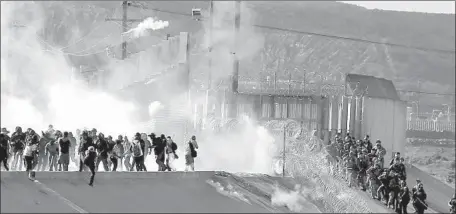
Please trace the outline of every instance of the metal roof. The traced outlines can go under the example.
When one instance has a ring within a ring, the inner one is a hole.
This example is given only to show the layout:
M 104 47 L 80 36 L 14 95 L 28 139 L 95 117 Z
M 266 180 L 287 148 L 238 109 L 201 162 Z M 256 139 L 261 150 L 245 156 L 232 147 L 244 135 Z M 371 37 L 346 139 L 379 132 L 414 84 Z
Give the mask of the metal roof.
M 349 91 L 353 93 L 357 87 L 358 82 L 359 83 L 357 91 L 363 91 L 367 89 L 365 96 L 375 98 L 379 98 L 397 100 L 401 100 L 392 81 L 382 78 L 377 78 L 372 76 L 355 74 L 347 74 L 346 81 L 347 86 Z

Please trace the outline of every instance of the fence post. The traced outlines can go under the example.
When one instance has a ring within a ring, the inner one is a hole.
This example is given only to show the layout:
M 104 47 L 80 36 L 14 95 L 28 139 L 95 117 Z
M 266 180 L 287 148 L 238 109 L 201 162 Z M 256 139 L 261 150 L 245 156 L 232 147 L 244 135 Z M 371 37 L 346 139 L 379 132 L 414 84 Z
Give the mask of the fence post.
M 283 129 L 283 157 L 281 158 L 283 158 L 282 162 L 283 160 L 282 173 L 282 177 L 285 177 L 285 164 L 286 156 L 285 152 L 286 146 L 286 124 Z

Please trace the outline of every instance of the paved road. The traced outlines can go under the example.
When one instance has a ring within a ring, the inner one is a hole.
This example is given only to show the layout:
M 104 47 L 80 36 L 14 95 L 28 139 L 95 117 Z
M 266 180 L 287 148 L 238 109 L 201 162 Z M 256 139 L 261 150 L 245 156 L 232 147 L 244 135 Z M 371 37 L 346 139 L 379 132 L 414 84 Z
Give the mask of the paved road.
M 231 198 L 217 192 L 215 188 L 208 184 L 207 180 L 214 180 L 214 172 L 198 172 L 194 173 L 174 172 L 151 172 L 147 173 L 127 172 L 101 172 L 97 173 L 94 187 L 89 187 L 87 183 L 89 174 L 76 172 L 43 172 L 37 173 L 36 177 L 39 182 L 33 182 L 27 179 L 25 172 L 1 172 L 1 212 L 20 212 L 25 213 L 29 212 L 50 213 L 56 212 L 75 213 L 102 212 L 192 212 L 200 213 L 215 212 L 242 212 L 247 213 L 288 212 L 283 208 L 273 208 L 270 203 L 270 197 L 275 181 L 291 189 L 296 183 L 282 178 L 272 177 L 249 177 L 244 179 L 252 189 L 240 191 L 250 198 L 251 204 Z M 425 213 L 443 213 L 448 211 L 447 202 L 454 192 L 452 188 L 442 183 L 416 168 L 412 167 L 407 169 L 409 187 L 413 186 L 417 177 L 421 179 L 425 185 L 425 189 L 428 194 L 428 202 L 431 208 Z M 392 212 L 378 202 L 371 200 L 367 194 L 360 191 L 361 195 L 367 200 L 369 208 L 379 213 L 385 213 Z M 319 205 L 306 202 L 305 206 L 313 213 L 319 212 Z M 222 184 L 224 179 L 218 179 Z M 410 206 L 409 211 L 413 211 Z
M 204 181 L 212 176 L 214 172 L 188 173 L 124 173 L 120 172 L 114 173 L 98 173 L 94 187 L 87 186 L 88 174 L 75 172 L 53 172 L 37 173 L 36 179 L 41 183 L 36 183 L 26 179 L 24 172 L 1 172 L 1 181 L 1 212 L 45 212 L 49 213 L 58 212 L 86 213 L 91 212 L 115 213 L 120 212 L 126 213 L 135 212 L 185 212 L 206 213 L 223 212 L 264 213 L 269 211 L 260 206 L 254 204 L 250 205 L 241 201 L 234 200 L 219 193 Z
M 434 211 L 438 213 L 448 213 L 449 211 L 448 202 L 452 197 L 456 190 L 445 184 L 428 174 L 413 166 L 407 166 L 407 182 L 410 189 L 416 184 L 416 179 L 418 178 L 422 181 L 425 190 L 427 194 L 427 203 L 431 209 L 426 212 L 430 212 Z

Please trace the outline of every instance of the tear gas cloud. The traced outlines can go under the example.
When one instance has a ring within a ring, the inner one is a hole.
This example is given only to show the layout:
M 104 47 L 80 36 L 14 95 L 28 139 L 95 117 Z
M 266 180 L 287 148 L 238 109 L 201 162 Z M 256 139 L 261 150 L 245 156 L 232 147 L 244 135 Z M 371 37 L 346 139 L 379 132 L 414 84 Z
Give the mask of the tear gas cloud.
M 104 133 L 113 135 L 124 134 L 130 135 L 135 132 L 137 121 L 133 121 L 131 114 L 138 108 L 134 104 L 119 100 L 105 92 L 88 88 L 82 81 L 72 81 L 72 68 L 68 65 L 63 53 L 45 52 L 42 41 L 37 36 L 46 20 L 44 12 L 39 3 L 25 2 L 2 2 L 2 39 L 2 59 L 1 126 L 11 129 L 18 125 L 35 128 L 39 131 L 51 124 L 58 129 L 73 131 L 77 128 L 96 128 Z M 258 126 L 246 118 L 234 133 L 220 135 L 209 133 L 199 136 L 200 154 L 196 160 L 197 170 L 218 170 L 271 173 L 272 157 L 275 150 L 274 140 L 264 128 Z M 214 82 L 228 78 L 232 73 L 232 64 L 234 48 L 234 2 L 214 2 L 214 29 L 212 35 L 213 46 L 212 59 L 212 77 Z M 242 60 L 252 57 L 263 48 L 264 38 L 252 28 L 253 13 L 242 3 L 242 19 L 240 35 L 236 56 Z M 134 79 L 130 71 L 126 75 L 123 68 L 135 68 L 134 62 L 118 62 L 110 64 L 106 70 L 110 69 L 116 73 L 115 78 L 104 79 L 107 85 L 116 85 L 116 79 Z M 156 29 L 168 26 L 167 22 L 158 22 L 153 19 L 147 19 L 130 33 L 141 32 L 147 29 Z M 149 112 L 152 116 L 164 108 L 176 109 L 182 105 L 171 105 L 163 106 L 159 101 L 150 103 Z M 203 47 L 209 45 L 208 21 L 203 22 L 204 37 L 196 39 L 203 40 Z M 192 69 L 204 72 L 208 71 L 207 63 L 203 62 L 198 64 L 194 63 Z M 27 26 L 23 28 L 12 28 L 9 24 L 15 21 Z M 177 160 L 177 169 L 184 169 L 184 157 Z M 188 110 L 186 117 L 191 120 L 194 116 L 190 106 L 186 106 Z M 180 145 L 179 150 L 181 156 L 185 149 L 184 142 L 176 142 Z M 204 95 L 198 95 L 191 98 L 195 100 L 204 100 Z M 156 64 L 158 68 L 167 66 Z M 169 130 L 170 133 L 176 130 Z
M 17 126 L 32 127 L 38 131 L 46 128 L 48 124 L 52 124 L 57 128 L 72 131 L 78 128 L 88 127 L 89 128 L 96 127 L 108 134 L 114 134 L 128 132 L 133 126 L 130 115 L 135 109 L 135 105 L 118 100 L 106 93 L 90 89 L 80 81 L 71 81 L 72 69 L 67 63 L 63 53 L 45 52 L 42 41 L 38 35 L 46 20 L 46 14 L 39 3 L 29 2 L 1 2 L 1 43 L 2 57 L 1 126 L 11 129 Z M 12 22 L 19 23 L 25 27 L 11 27 Z
M 249 118 L 245 117 L 239 119 L 240 121 L 235 130 L 228 133 L 220 134 L 215 134 L 210 131 L 204 132 L 203 136 L 197 136 L 200 147 L 198 151 L 201 154 L 195 160 L 195 165 L 198 170 L 222 170 L 234 172 L 250 172 L 265 173 L 269 174 L 273 173 L 273 157 L 277 151 L 276 145 L 274 139 L 265 128 L 259 126 Z M 247 60 L 257 54 L 262 50 L 264 43 L 264 36 L 257 32 L 252 26 L 255 17 L 253 12 L 247 6 L 246 2 L 241 3 L 241 24 L 238 43 L 236 51 L 235 46 L 234 18 L 235 16 L 235 1 L 214 1 L 212 38 L 210 38 L 210 23 L 208 19 L 203 20 L 204 35 L 202 42 L 203 49 L 207 49 L 210 45 L 212 39 L 212 62 L 210 71 L 213 83 L 229 79 L 233 72 L 233 52 L 235 52 L 239 60 Z M 204 61 L 196 65 L 192 65 L 192 69 L 199 72 L 208 73 L 209 69 L 207 61 Z M 192 94 L 192 102 L 204 103 L 205 98 L 204 93 L 200 94 Z M 185 165 L 185 158 L 179 158 L 176 163 L 178 169 L 184 169 Z M 193 119 L 195 113 L 189 110 L 187 117 Z M 208 16 L 208 10 L 203 11 L 204 16 Z M 186 148 L 179 148 L 182 155 Z M 209 129 L 213 125 L 207 125 Z

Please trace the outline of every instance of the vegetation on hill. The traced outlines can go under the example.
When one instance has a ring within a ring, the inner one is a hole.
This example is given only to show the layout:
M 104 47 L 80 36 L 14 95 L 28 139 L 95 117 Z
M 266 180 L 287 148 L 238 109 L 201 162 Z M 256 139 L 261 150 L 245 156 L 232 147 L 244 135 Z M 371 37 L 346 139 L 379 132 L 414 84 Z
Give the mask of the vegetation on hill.
M 313 79 L 320 75 L 326 81 L 337 83 L 341 81 L 344 73 L 358 73 L 393 79 L 398 89 L 429 91 L 443 93 L 454 93 L 455 77 L 455 54 L 449 54 L 358 42 L 354 41 L 259 28 L 253 30 L 264 38 L 264 43 L 258 53 L 241 62 L 241 75 L 265 78 L 278 70 L 277 79 Z M 242 13 L 243 21 L 251 24 L 268 26 L 309 32 L 400 44 L 431 49 L 454 50 L 455 44 L 455 15 L 368 10 L 357 6 L 337 2 L 285 1 L 253 2 L 243 2 L 245 8 Z M 117 58 L 120 54 L 120 45 L 121 21 L 105 21 L 105 18 L 122 18 L 121 2 L 55 2 L 38 2 L 46 11 L 46 28 L 47 41 L 56 47 L 66 47 L 63 51 L 77 54 L 69 55 L 69 60 L 77 66 L 86 65 L 102 67 L 111 60 L 103 50 L 108 46 L 114 45 L 113 50 Z M 191 17 L 154 11 L 146 9 L 129 8 L 129 18 L 142 18 L 153 16 L 170 22 L 169 28 L 132 42 L 129 51 L 133 53 L 146 48 L 161 39 L 168 33 L 174 35 L 182 31 L 192 32 L 195 37 L 202 38 L 204 24 L 191 19 Z M 210 3 L 199 1 L 152 1 L 140 3 L 148 8 L 157 8 L 167 11 L 189 14 L 192 8 L 207 8 Z M 427 101 L 431 104 L 443 103 L 450 98 L 430 96 Z M 417 99 L 417 96 L 403 96 L 408 99 Z

